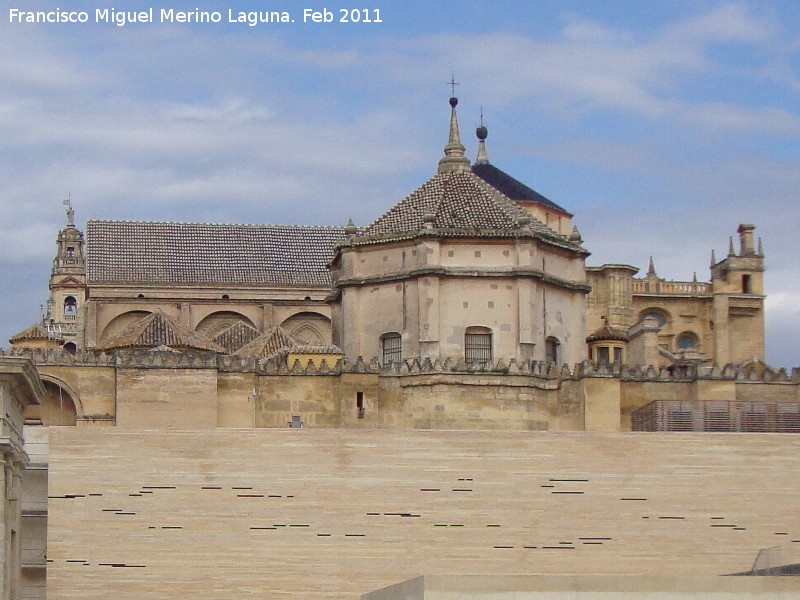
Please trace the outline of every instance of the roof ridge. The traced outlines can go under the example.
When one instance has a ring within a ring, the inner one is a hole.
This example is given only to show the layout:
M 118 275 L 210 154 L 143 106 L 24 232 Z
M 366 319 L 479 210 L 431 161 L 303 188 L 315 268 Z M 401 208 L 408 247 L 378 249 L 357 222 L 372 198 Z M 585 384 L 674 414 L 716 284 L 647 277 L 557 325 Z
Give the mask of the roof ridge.
M 99 345 L 98 348 L 108 350 L 123 348 L 148 348 L 157 346 L 150 346 L 153 337 L 160 338 L 163 343 L 158 345 L 185 347 L 222 352 L 226 351 L 222 346 L 183 325 L 176 319 L 157 307 L 154 311 L 138 320 L 103 344 Z M 161 327 L 153 325 L 159 321 L 163 323 Z M 172 336 L 173 340 L 168 340 Z M 147 339 L 148 335 L 151 339 Z
M 486 163 L 477 163 L 471 167 L 471 171 L 490 185 L 501 191 L 504 189 L 514 188 L 518 191 L 524 192 L 525 197 L 516 198 L 509 194 L 505 194 L 514 202 L 536 203 L 561 212 L 570 216 L 574 215 L 565 209 L 537 191 L 525 183 L 517 179 L 492 163 Z M 511 189 L 512 193 L 516 190 Z
M 276 227 L 287 227 L 301 229 L 312 229 L 343 230 L 346 225 L 328 225 L 294 224 L 262 223 L 230 223 L 208 222 L 157 221 L 129 220 L 103 219 L 91 219 L 86 221 L 87 225 L 92 224 L 105 224 L 109 223 L 120 224 L 172 225 L 218 226 L 252 227 L 253 228 Z
M 493 200 L 498 203 L 498 206 L 505 211 L 508 217 L 514 220 L 521 217 L 529 217 L 534 220 L 541 222 L 533 217 L 509 197 L 497 189 L 490 185 L 480 177 L 470 171 L 469 174 L 471 182 L 484 189 Z
M 445 179 L 453 173 L 444 174 L 438 172 L 422 183 L 383 213 L 362 229 L 368 230 L 374 226 L 380 221 L 403 210 L 402 205 L 407 201 L 427 187 L 435 185 L 435 183 Z M 439 193 L 439 198 L 436 202 L 437 207 L 444 193 Z

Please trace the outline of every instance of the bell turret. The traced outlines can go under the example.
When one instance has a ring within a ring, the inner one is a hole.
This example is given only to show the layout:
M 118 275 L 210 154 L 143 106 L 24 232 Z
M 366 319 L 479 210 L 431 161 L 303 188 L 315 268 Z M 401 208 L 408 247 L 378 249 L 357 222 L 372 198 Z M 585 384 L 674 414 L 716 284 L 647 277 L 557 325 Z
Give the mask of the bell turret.
M 65 227 L 60 230 L 57 239 L 57 251 L 53 262 L 49 284 L 50 294 L 47 304 L 47 312 L 43 325 L 63 338 L 65 349 L 75 352 L 79 344 L 80 314 L 87 297 L 86 274 L 86 262 L 84 248 L 84 235 L 75 225 L 74 214 L 70 198 L 63 202 L 67 207 L 67 222 Z

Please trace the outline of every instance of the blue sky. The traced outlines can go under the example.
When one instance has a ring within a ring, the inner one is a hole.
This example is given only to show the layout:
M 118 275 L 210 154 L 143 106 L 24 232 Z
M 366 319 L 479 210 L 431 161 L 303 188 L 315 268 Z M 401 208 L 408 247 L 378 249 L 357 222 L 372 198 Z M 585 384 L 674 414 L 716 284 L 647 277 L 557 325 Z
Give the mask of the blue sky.
M 644 267 L 652 254 L 658 273 L 665 278 L 707 280 L 711 248 L 723 256 L 739 222 L 754 223 L 767 251 L 768 361 L 779 366 L 800 366 L 800 280 L 796 250 L 800 174 L 800 8 L 789 2 L 687 2 L 370 2 L 347 6 L 380 11 L 382 23 L 302 23 L 302 8 L 338 10 L 331 2 L 273 2 L 268 9 L 290 11 L 295 23 L 248 26 L 240 24 L 10 24 L 6 7 L 0 11 L 0 221 L 0 336 L 2 340 L 36 320 L 47 295 L 47 280 L 57 232 L 64 221 L 62 199 L 71 192 L 79 226 L 88 218 L 262 223 L 367 224 L 433 174 L 446 140 L 450 75 L 456 74 L 462 137 L 472 157 L 478 148 L 473 133 L 483 107 L 492 162 L 574 213 L 594 265 L 616 261 Z M 118 11 L 169 7 L 213 11 L 264 10 L 264 2 L 197 2 L 190 3 L 116 2 Z M 51 10 L 63 5 L 90 13 L 109 4 L 79 0 L 70 2 L 21 1 L 10 6 L 22 10 Z

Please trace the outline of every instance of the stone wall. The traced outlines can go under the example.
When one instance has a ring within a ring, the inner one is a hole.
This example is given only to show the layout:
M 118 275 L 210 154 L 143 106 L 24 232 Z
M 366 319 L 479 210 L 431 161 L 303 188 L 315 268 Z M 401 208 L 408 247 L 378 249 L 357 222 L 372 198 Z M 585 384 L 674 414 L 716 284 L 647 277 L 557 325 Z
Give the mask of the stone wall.
M 59 386 L 62 396 L 74 400 L 78 425 L 117 425 L 125 427 L 286 427 L 298 420 L 301 426 L 398 429 L 460 429 L 577 430 L 613 431 L 631 429 L 631 413 L 655 400 L 800 402 L 800 369 L 775 371 L 757 363 L 748 367 L 676 368 L 609 367 L 582 362 L 571 369 L 537 361 L 500 361 L 488 364 L 469 365 L 460 360 L 434 361 L 409 361 L 383 369 L 375 362 L 343 360 L 291 365 L 204 353 L 133 351 L 108 355 L 84 354 L 74 357 L 59 351 L 30 351 L 45 382 Z
M 415 578 L 362 596 L 362 600 L 489 600 L 606 600 L 611 597 L 615 600 L 674 600 L 712 596 L 715 600 L 790 600 L 800 594 L 800 581 L 794 578 L 757 577 L 746 578 L 638 576 L 578 576 L 572 575 L 554 576 L 520 575 L 508 576 L 440 575 Z
M 354 600 L 364 593 L 423 574 L 586 574 L 671 576 L 718 575 L 749 570 L 761 548 L 800 546 L 800 516 L 795 509 L 800 481 L 800 436 L 760 434 L 537 433 L 490 431 L 401 431 L 337 429 L 153 430 L 51 428 L 50 435 L 48 599 L 109 598 L 144 600 L 169 597 L 203 599 L 262 597 L 283 600 Z

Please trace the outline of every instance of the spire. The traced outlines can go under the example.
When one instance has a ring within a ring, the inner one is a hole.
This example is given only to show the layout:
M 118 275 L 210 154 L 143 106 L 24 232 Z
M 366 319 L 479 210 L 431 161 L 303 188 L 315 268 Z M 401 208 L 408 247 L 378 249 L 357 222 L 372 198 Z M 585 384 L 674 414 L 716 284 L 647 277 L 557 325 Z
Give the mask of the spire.
M 655 272 L 653 257 L 651 256 L 650 255 L 647 276 L 656 276 L 656 270 Z
M 762 241 L 761 237 L 759 237 L 758 240 L 758 245 L 757 256 L 761 258 L 765 257 L 764 256 Z
M 84 240 L 82 232 L 76 228 L 74 218 L 74 211 L 71 204 L 71 194 L 61 202 L 66 207 L 67 225 L 59 231 L 57 238 L 57 253 L 52 266 L 51 276 L 60 275 L 85 275 Z
M 476 162 L 475 164 L 489 164 L 488 156 L 486 152 L 485 141 L 488 135 L 488 131 L 483 122 L 483 118 L 482 107 L 481 109 L 481 115 L 480 126 L 476 130 L 476 135 L 479 141 L 479 147 Z
M 736 255 L 735 254 L 733 239 L 731 235 L 729 238 L 729 246 L 728 257 L 732 257 Z
M 582 237 L 576 225 L 574 225 L 571 233 L 569 236 L 569 241 L 579 244 L 583 243 Z
M 713 268 L 716 264 L 717 260 L 716 262 L 715 252 L 713 248 L 711 251 L 711 255 L 710 266 Z
M 445 156 L 439 162 L 438 173 L 459 172 L 467 172 L 470 168 L 470 163 L 469 159 L 465 157 L 465 148 L 460 140 L 459 128 L 456 111 L 456 107 L 458 103 L 458 99 L 454 96 L 450 98 L 451 112 L 448 143 L 444 149 Z M 454 81 L 449 85 L 457 85 Z

